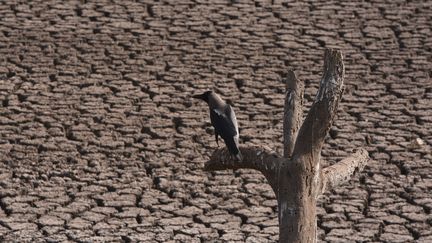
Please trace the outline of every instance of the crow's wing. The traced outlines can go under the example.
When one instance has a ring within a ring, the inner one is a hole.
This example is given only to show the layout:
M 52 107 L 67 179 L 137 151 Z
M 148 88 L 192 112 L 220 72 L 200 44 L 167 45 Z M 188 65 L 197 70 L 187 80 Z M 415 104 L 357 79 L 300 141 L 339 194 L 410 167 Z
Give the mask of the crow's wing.
M 227 108 L 225 113 L 229 119 L 229 120 L 233 122 L 232 123 L 236 132 L 236 135 L 238 138 L 239 134 L 238 125 L 235 113 L 234 112 L 234 111 L 230 105 L 227 105 Z
M 236 117 L 234 112 L 231 106 L 230 105 L 226 105 L 224 110 L 223 111 L 219 109 L 216 108 L 211 110 L 210 113 L 211 122 L 214 127 L 216 132 L 224 139 L 228 139 L 238 135 L 238 127 Z
M 231 154 L 235 155 L 237 159 L 242 160 L 242 156 L 239 149 L 239 135 L 237 122 L 235 114 L 231 106 L 227 105 L 222 113 L 220 109 L 212 109 L 210 112 L 212 125 L 214 126 L 215 132 L 221 136 L 224 140 L 227 147 Z

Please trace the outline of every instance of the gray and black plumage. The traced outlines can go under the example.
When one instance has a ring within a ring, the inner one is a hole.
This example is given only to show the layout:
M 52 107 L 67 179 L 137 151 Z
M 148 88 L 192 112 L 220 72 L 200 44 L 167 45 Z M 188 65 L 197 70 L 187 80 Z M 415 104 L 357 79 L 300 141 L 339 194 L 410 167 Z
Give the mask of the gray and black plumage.
M 241 153 L 239 149 L 239 134 L 237 120 L 233 108 L 228 104 L 221 99 L 215 92 L 211 91 L 207 91 L 200 95 L 195 95 L 192 97 L 203 100 L 208 104 L 210 111 L 210 117 L 211 123 L 215 130 L 215 137 L 217 145 L 218 143 L 218 136 L 221 136 L 225 143 L 230 153 L 231 154 L 241 161 L 242 157 Z

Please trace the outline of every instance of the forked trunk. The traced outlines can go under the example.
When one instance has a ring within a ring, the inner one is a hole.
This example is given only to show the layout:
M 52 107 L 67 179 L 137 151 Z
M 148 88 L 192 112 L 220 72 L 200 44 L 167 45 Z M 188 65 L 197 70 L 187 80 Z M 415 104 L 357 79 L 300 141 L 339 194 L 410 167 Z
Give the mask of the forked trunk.
M 278 203 L 278 214 L 280 234 L 279 243 L 312 243 L 317 242 L 316 199 L 322 192 L 349 180 L 354 174 L 361 171 L 368 161 L 368 154 L 366 150 L 360 149 L 351 156 L 331 166 L 321 169 L 320 162 L 320 156 L 322 145 L 334 119 L 343 89 L 344 68 L 341 53 L 337 51 L 327 50 L 324 59 L 324 73 L 320 83 L 320 88 L 305 120 L 301 124 L 304 86 L 290 70 L 286 82 L 286 93 L 284 115 L 284 153 L 282 158 L 273 152 L 257 147 L 240 148 L 244 158 L 240 161 L 233 160 L 226 149 L 220 149 L 214 152 L 211 158 L 206 164 L 204 169 L 208 171 L 230 169 L 249 168 L 261 171 L 266 177 L 275 193 Z

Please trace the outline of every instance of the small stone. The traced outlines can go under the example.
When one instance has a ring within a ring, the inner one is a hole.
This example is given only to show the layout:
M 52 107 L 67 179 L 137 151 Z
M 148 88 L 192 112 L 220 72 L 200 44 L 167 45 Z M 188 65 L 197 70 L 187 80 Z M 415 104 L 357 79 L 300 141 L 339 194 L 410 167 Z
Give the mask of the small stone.
M 424 140 L 421 139 L 421 138 L 417 138 L 413 140 L 412 140 L 409 147 L 413 149 L 417 149 L 422 147 L 425 143 Z

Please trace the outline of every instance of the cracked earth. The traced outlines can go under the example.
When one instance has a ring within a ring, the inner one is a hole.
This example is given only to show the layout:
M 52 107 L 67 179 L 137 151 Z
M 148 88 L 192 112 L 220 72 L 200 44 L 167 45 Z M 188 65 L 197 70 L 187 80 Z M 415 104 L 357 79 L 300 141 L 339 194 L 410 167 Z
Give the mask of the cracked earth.
M 348 156 L 355 147 L 366 147 L 372 159 L 361 175 L 322 197 L 318 204 L 319 242 L 432 242 L 432 153 L 432 1 L 377 0 L 343 3 L 336 1 L 285 2 L 257 1 L 117 1 L 83 1 L 3 1 L 0 5 L 0 239 L 5 242 L 120 242 L 274 242 L 278 240 L 277 210 L 275 196 L 261 174 L 251 170 L 227 171 L 208 173 L 202 171 L 203 165 L 216 146 L 206 107 L 189 96 L 212 88 L 233 104 L 240 127 L 240 137 L 243 144 L 267 146 L 281 153 L 284 86 L 282 79 L 290 68 L 306 83 L 305 102 L 309 108 L 317 90 L 322 71 L 324 48 L 335 48 L 343 51 L 346 69 L 345 90 L 336 119 L 323 151 L 324 167 Z

